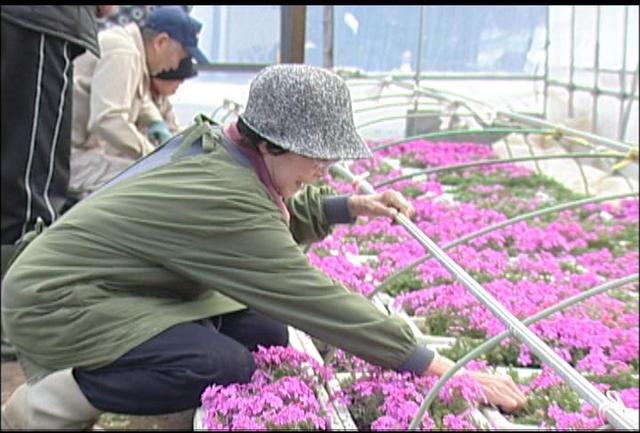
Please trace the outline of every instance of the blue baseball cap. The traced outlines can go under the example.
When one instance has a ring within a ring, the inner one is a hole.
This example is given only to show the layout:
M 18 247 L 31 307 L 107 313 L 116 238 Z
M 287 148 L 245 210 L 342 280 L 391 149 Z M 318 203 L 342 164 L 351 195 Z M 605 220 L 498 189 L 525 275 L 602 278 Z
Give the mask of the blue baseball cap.
M 209 63 L 208 59 L 198 47 L 198 34 L 202 27 L 201 23 L 192 17 L 180 6 L 161 6 L 154 10 L 143 26 L 152 29 L 158 32 L 166 32 L 173 39 L 181 43 L 182 45 L 198 63 Z

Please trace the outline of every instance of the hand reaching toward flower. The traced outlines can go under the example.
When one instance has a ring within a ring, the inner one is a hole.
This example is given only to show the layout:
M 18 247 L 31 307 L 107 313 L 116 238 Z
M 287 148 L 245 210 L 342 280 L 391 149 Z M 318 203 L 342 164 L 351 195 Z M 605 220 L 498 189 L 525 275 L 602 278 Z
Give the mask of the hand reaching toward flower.
M 526 398 L 514 382 L 510 376 L 485 373 L 476 371 L 467 371 L 474 379 L 482 385 L 488 404 L 492 404 L 499 407 L 506 412 L 514 412 L 522 408 L 526 403 Z
M 350 211 L 353 216 L 369 216 L 373 217 L 380 216 L 386 216 L 394 219 L 398 213 L 402 214 L 411 219 L 415 214 L 415 210 L 411 204 L 404 197 L 401 193 L 392 190 L 388 190 L 380 193 L 361 195 L 352 195 L 348 200 L 348 206 Z
M 510 376 L 493 374 L 476 371 L 469 371 L 462 369 L 455 373 L 455 375 L 467 373 L 472 377 L 482 386 L 486 399 L 486 403 L 494 405 L 499 407 L 506 412 L 513 412 L 522 408 L 526 403 L 527 399 L 514 382 Z M 433 374 L 441 376 L 454 366 L 454 362 L 445 357 L 437 354 L 424 374 Z

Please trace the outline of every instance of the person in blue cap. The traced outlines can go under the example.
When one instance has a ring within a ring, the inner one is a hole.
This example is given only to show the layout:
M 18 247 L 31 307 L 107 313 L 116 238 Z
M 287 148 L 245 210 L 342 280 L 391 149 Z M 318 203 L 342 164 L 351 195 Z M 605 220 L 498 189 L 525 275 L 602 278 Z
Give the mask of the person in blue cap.
M 99 42 L 103 57 L 99 58 L 89 53 L 78 58 L 76 62 L 76 75 L 73 88 L 74 108 L 71 139 L 72 145 L 70 192 L 70 201 L 81 199 L 97 189 L 105 182 L 126 168 L 133 161 L 152 152 L 158 144 L 164 142 L 171 136 L 171 132 L 152 99 L 150 92 L 150 78 L 160 73 L 178 68 L 183 58 L 190 57 L 201 63 L 206 63 L 207 59 L 198 47 L 198 35 L 203 25 L 178 6 L 165 6 L 155 9 L 142 26 L 132 23 L 125 26 L 116 26 L 99 33 Z

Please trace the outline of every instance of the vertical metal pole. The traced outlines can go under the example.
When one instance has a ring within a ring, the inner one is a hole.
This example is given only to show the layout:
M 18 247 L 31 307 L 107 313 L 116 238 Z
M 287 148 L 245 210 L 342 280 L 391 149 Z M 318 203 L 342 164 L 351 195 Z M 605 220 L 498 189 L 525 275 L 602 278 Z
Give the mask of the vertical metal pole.
M 592 94 L 593 96 L 592 100 L 593 104 L 592 111 L 592 122 L 591 129 L 594 134 L 597 130 L 598 114 L 599 90 L 599 63 L 600 41 L 600 31 L 601 11 L 601 7 L 599 4 L 596 8 L 596 24 L 595 35 L 596 35 L 594 59 L 594 86 Z
M 631 109 L 634 99 L 635 90 L 638 85 L 639 73 L 640 72 L 639 65 L 637 65 L 635 73 L 633 77 L 632 83 L 630 91 L 630 96 L 626 108 L 624 115 L 623 125 L 622 130 L 622 135 L 624 138 L 629 120 Z
M 623 121 L 625 102 L 626 88 L 627 54 L 628 23 L 628 18 L 629 6 L 625 5 L 624 13 L 622 55 L 622 67 L 620 73 L 620 79 L 619 77 L 621 98 L 620 103 L 619 117 L 618 140 L 622 141 L 624 137 L 624 119 Z
M 281 63 L 304 63 L 305 26 L 306 16 L 306 5 L 294 5 L 290 6 L 281 6 Z
M 575 29 L 576 25 L 575 20 L 576 20 L 575 15 L 575 5 L 571 5 L 571 26 L 570 59 L 569 92 L 569 107 L 568 114 L 570 118 L 574 118 L 574 87 L 575 61 Z
M 543 119 L 547 117 L 548 90 L 549 86 L 548 82 L 549 80 L 549 58 L 550 36 L 550 6 L 548 5 L 546 6 L 545 27 L 545 45 L 544 43 L 545 51 L 544 80 L 543 109 Z
M 333 68 L 334 64 L 334 5 L 325 5 L 323 9 L 323 67 L 329 69 Z
M 229 12 L 228 10 L 229 6 L 222 6 L 221 4 L 220 9 L 220 33 L 219 45 L 218 58 L 221 63 L 228 62 L 228 16 Z
M 424 21 L 425 6 L 423 4 L 420 8 L 419 36 L 418 42 L 417 53 L 417 59 L 415 79 L 415 88 L 418 89 L 420 85 L 420 80 L 422 57 L 422 52 L 423 48 L 422 45 L 423 41 Z M 414 110 L 418 111 L 418 99 L 417 96 L 414 100 Z

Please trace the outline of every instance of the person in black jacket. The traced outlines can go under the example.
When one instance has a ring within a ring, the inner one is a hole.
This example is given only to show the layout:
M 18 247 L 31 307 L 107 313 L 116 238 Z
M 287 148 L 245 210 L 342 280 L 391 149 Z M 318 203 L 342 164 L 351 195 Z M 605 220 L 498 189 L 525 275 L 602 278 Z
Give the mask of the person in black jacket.
M 97 19 L 106 17 L 117 11 L 118 6 L 57 6 L 1 5 L 1 12 L 1 179 L 1 219 L 2 275 L 8 262 L 24 234 L 34 229 L 39 218 L 48 226 L 57 219 L 66 200 L 69 176 L 73 75 L 73 59 L 87 50 L 99 56 L 100 52 L 97 37 Z M 11 356 L 10 344 L 2 338 L 2 354 Z
M 87 50 L 99 56 L 100 52 L 97 40 L 97 18 L 106 17 L 117 10 L 117 6 L 57 6 L 1 5 L 1 82 L 2 114 L 1 143 L 2 175 L 1 240 L 3 246 L 17 243 L 23 235 L 33 229 L 38 218 L 48 225 L 56 220 L 66 199 L 69 176 L 71 101 L 73 78 L 73 59 Z

